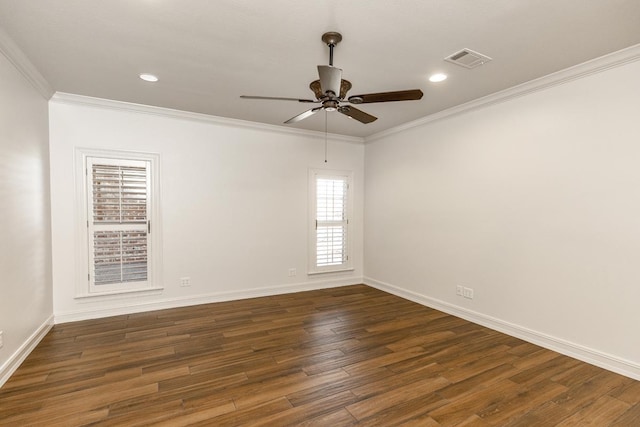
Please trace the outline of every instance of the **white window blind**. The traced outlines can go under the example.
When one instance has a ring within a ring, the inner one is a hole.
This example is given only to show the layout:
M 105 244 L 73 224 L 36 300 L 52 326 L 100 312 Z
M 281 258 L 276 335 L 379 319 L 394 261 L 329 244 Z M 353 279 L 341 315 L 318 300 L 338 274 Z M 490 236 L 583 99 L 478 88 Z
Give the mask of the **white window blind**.
M 89 273 L 90 287 L 95 291 L 144 287 L 149 279 L 149 239 L 150 165 L 148 161 L 87 157 L 88 212 L 89 262 Z
M 322 171 L 314 171 L 310 177 L 312 181 L 311 202 L 313 215 L 312 222 L 312 253 L 310 257 L 310 272 L 318 272 L 342 270 L 349 268 L 350 263 L 349 256 L 350 249 L 349 245 L 350 177 L 348 173 L 329 173 Z
M 318 267 L 344 264 L 348 260 L 346 235 L 348 220 L 346 216 L 347 198 L 347 179 L 342 177 L 317 177 L 316 186 L 316 263 Z

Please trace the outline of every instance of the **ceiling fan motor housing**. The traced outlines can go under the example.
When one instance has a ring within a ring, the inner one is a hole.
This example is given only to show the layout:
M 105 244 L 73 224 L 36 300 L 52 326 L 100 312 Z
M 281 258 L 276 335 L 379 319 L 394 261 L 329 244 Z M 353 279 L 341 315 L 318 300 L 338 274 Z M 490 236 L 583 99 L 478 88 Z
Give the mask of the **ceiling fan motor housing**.
M 315 80 L 310 83 L 309 87 L 314 93 L 316 99 L 320 100 L 326 96 L 323 94 L 321 89 L 320 80 Z M 347 93 L 351 89 L 352 85 L 348 80 L 341 79 L 340 93 L 337 97 L 341 100 L 345 98 Z

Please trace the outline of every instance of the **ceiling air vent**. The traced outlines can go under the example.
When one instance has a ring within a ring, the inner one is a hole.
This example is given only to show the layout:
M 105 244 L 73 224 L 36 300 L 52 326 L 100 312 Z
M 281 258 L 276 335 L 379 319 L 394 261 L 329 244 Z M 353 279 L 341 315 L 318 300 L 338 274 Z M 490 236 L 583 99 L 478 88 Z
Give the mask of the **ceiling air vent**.
M 492 58 L 469 49 L 465 48 L 445 58 L 446 61 L 471 69 L 481 65 L 492 60 Z

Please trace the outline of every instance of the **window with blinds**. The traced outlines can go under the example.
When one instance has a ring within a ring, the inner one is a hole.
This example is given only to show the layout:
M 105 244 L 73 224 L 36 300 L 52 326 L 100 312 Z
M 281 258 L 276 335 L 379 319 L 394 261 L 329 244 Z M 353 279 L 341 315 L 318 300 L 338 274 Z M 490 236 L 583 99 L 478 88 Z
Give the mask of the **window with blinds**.
M 97 292 L 124 289 L 134 289 L 147 286 L 149 277 L 150 235 L 150 162 L 141 160 L 115 159 L 88 157 L 86 169 L 87 181 L 89 272 L 90 291 Z
M 351 179 L 350 174 L 337 172 L 329 174 L 325 171 L 311 171 L 311 205 L 313 214 L 312 223 L 312 254 L 310 258 L 310 272 L 319 272 L 343 270 L 350 267 L 349 253 L 350 249 L 349 240 L 350 184 Z

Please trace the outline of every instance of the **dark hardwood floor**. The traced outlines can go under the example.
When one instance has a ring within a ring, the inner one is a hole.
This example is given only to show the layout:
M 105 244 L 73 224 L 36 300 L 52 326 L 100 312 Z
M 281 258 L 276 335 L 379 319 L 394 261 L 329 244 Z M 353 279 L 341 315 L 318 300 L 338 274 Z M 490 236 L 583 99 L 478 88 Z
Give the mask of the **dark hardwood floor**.
M 166 310 L 56 325 L 0 391 L 0 425 L 22 426 L 137 425 L 170 426 L 348 426 L 353 425 L 376 426 L 640 426 L 640 382 L 610 372 L 366 286 L 362 285 Z

